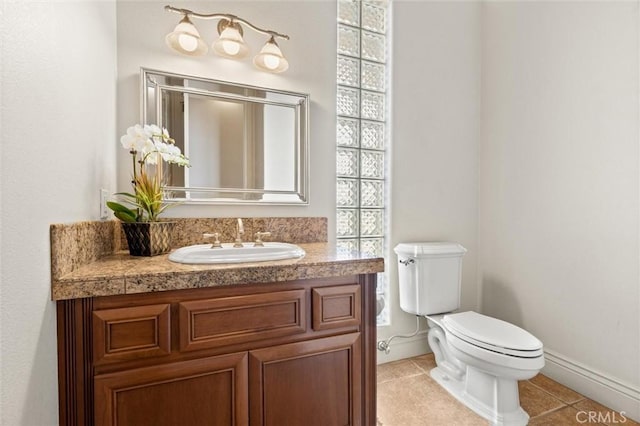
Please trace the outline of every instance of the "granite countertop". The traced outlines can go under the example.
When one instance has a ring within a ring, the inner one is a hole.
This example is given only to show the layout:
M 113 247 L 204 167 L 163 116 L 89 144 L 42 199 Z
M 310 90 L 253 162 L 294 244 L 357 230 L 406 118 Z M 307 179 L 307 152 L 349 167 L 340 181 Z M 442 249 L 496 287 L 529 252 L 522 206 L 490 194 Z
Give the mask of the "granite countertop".
M 377 257 L 371 257 L 360 253 L 341 250 L 329 243 L 315 243 L 297 244 L 307 252 L 303 258 L 274 261 L 234 264 L 202 265 L 191 265 L 175 263 L 168 260 L 168 254 L 151 257 L 132 257 L 125 251 L 118 251 L 81 266 L 68 273 L 52 279 L 52 300 L 62 300 L 89 297 L 144 293 L 162 291 L 211 287 L 227 285 L 278 282 L 295 280 L 382 272 L 384 268 L 384 259 Z

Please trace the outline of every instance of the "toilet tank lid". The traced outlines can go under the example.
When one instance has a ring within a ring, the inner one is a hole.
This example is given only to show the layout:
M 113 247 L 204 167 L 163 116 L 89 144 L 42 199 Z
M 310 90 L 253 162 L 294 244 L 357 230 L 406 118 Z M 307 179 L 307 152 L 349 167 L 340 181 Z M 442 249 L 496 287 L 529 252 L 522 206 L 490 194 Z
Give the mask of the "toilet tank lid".
M 450 242 L 411 242 L 407 243 L 400 243 L 394 248 L 395 254 L 414 257 L 440 255 L 462 255 L 468 251 L 465 248 L 459 244 Z

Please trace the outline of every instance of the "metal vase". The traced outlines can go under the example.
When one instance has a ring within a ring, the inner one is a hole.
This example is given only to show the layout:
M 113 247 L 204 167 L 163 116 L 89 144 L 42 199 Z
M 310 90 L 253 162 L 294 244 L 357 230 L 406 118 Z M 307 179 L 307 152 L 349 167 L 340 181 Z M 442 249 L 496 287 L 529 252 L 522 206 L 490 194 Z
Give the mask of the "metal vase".
M 173 227 L 176 222 L 151 222 L 141 223 L 135 222 L 133 223 L 121 222 L 127 241 L 130 255 L 135 256 L 154 256 L 169 252 L 171 249 L 171 236 Z

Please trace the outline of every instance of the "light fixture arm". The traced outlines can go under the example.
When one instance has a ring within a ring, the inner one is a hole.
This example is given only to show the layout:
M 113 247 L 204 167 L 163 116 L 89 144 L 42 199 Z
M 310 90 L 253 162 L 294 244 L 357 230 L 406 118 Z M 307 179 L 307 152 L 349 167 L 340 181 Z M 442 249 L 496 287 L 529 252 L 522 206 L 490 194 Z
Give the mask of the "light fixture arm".
M 186 9 L 178 8 L 169 5 L 165 5 L 165 10 L 191 17 L 208 20 L 216 19 L 229 21 L 231 23 L 237 22 L 243 24 L 248 27 L 257 32 L 271 36 L 289 40 L 289 36 L 272 30 L 268 30 L 260 28 L 241 18 L 235 15 L 229 14 L 214 13 L 212 14 L 203 14 Z

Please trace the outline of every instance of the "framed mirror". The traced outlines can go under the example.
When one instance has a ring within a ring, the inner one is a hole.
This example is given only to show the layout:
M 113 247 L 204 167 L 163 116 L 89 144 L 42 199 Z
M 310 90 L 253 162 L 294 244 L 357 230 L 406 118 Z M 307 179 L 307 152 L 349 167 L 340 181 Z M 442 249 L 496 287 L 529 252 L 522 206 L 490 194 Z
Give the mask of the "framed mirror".
M 141 68 L 142 106 L 142 123 L 156 124 L 167 129 L 176 144 L 190 160 L 191 167 L 185 168 L 168 165 L 165 200 L 171 202 L 233 204 L 255 203 L 292 204 L 308 204 L 309 168 L 309 95 Z

